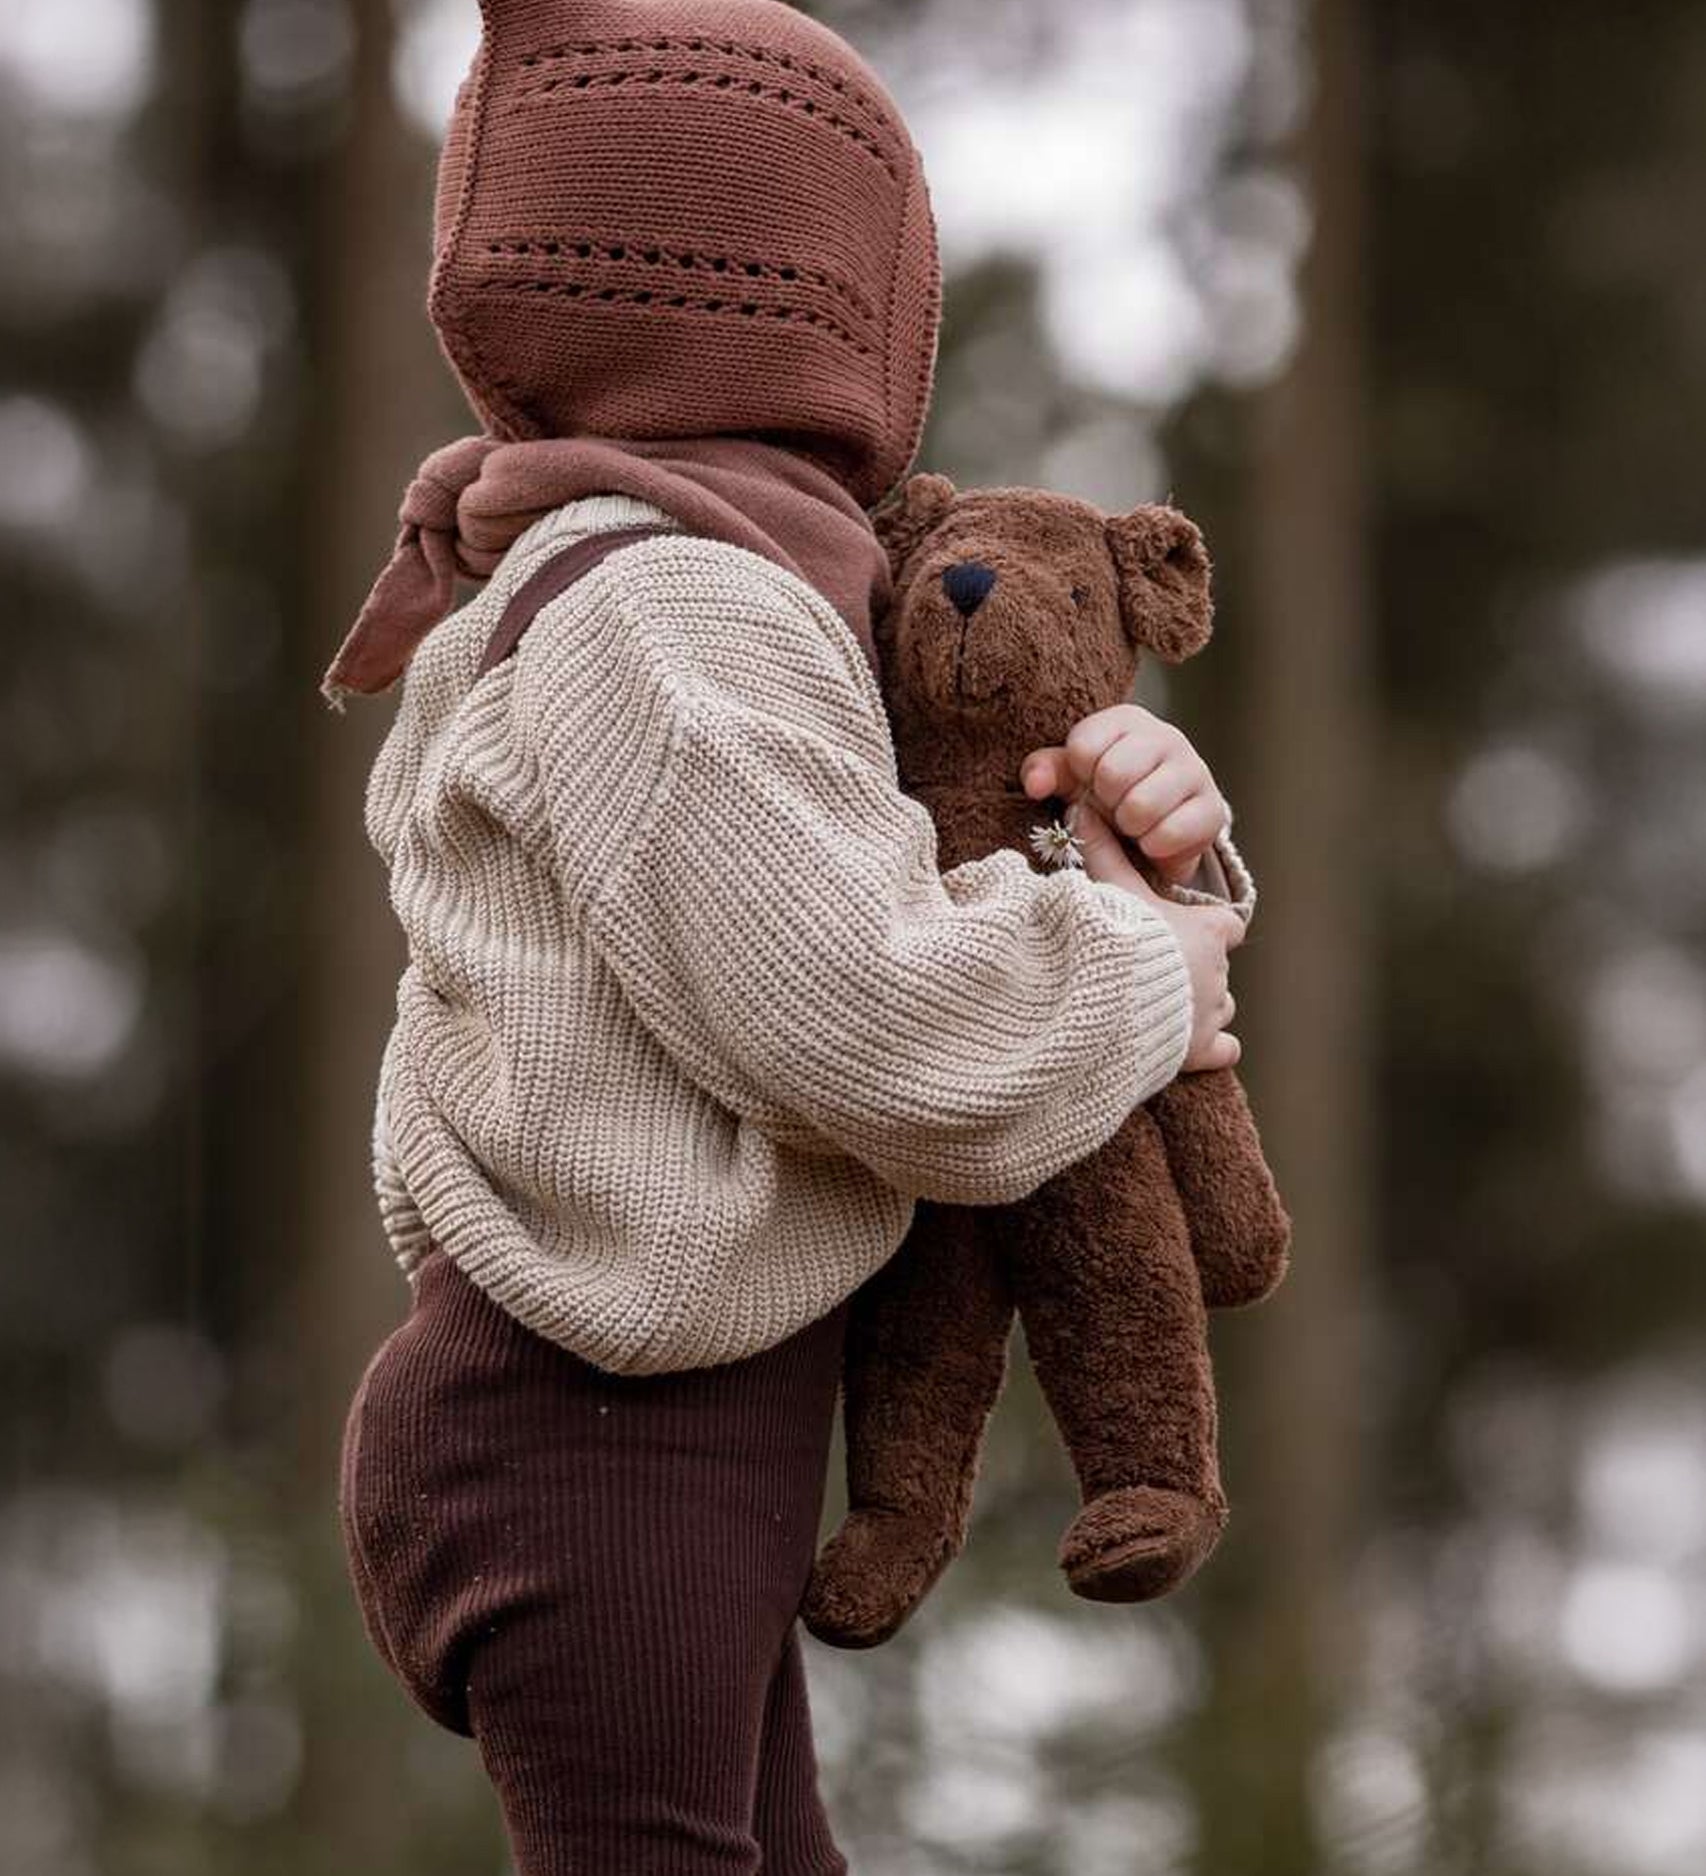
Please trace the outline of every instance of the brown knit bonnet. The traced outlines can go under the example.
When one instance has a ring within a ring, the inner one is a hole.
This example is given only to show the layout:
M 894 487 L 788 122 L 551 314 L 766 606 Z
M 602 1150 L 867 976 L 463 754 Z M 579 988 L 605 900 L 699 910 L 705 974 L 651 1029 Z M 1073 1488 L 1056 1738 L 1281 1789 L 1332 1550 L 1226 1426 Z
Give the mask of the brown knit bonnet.
M 936 234 L 921 162 L 897 108 L 870 67 L 836 34 L 780 0 L 482 0 L 484 38 L 458 96 L 439 164 L 429 310 L 443 350 L 486 432 L 429 457 L 404 503 L 397 552 L 326 677 L 325 695 L 385 688 L 450 600 L 456 573 L 482 578 L 531 519 L 575 495 L 617 488 L 654 501 L 691 528 L 762 551 L 824 590 L 868 647 L 870 611 L 887 599 L 887 565 L 865 512 L 906 474 L 918 447 L 931 391 L 942 298 Z

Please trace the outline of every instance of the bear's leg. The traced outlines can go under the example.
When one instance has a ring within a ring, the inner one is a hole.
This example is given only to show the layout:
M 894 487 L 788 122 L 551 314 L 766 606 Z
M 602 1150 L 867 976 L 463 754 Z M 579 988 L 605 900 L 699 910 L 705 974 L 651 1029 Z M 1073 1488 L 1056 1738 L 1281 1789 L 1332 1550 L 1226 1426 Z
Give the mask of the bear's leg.
M 1291 1239 L 1291 1222 L 1264 1157 L 1256 1125 L 1242 1082 L 1232 1068 L 1178 1076 L 1148 1104 L 1165 1142 L 1169 1164 L 1190 1225 L 1205 1301 L 1210 1309 L 1244 1306 L 1266 1297 L 1285 1275 Z
M 1055 1178 L 1026 1201 L 1009 1235 L 1009 1270 L 1031 1359 L 1078 1476 L 1084 1505 L 1062 1538 L 1058 1559 L 1077 1595 L 1122 1603 L 1160 1596 L 1184 1582 L 1212 1550 L 1227 1517 L 1216 1457 L 1217 1415 L 1203 1298 L 1186 1222 L 1158 1128 L 1140 1107 L 1105 1148 Z
M 843 1405 L 849 1512 L 819 1557 L 800 1615 L 818 1639 L 843 1647 L 871 1647 L 895 1633 L 963 1545 L 984 1430 L 1002 1382 L 1014 1308 L 997 1261 L 983 1244 L 990 1225 L 978 1209 L 919 1201 L 910 1233 L 894 1256 L 855 1294 L 848 1326 Z

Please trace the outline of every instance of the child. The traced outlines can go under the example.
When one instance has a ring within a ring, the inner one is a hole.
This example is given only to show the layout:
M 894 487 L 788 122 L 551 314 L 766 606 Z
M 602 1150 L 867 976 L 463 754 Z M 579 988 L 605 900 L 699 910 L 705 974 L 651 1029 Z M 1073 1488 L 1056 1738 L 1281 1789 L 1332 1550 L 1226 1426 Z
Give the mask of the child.
M 795 1614 L 813 1558 L 848 1295 L 898 1247 L 918 1196 L 980 1204 L 1012 1199 L 1092 1150 L 1177 1071 L 1235 1060 L 1225 962 L 1253 903 L 1213 781 L 1182 736 L 1135 707 L 1101 712 L 1026 765 L 1032 795 L 1077 795 L 1087 869 L 1042 876 L 1016 851 L 938 873 L 929 814 L 899 790 L 869 640 L 890 576 L 867 512 L 909 468 L 932 388 L 940 294 L 935 233 L 917 151 L 875 74 L 833 34 L 775 0 L 484 0 L 485 32 L 441 157 L 430 316 L 486 433 L 431 457 L 407 495 L 397 552 L 326 677 L 327 698 L 405 683 L 365 804 L 410 950 L 379 1078 L 373 1141 L 380 1214 L 412 1303 L 363 1373 L 346 1424 L 339 1500 L 350 1566 L 372 1642 L 424 1711 L 479 1744 L 522 1874 L 819 1876 L 844 1869 L 820 1804 Z M 1162 863 L 1180 902 L 1150 892 L 1112 834 L 1115 825 Z M 1243 895 L 1234 909 L 1182 884 L 1217 854 Z M 446 618 L 458 570 L 489 584 Z

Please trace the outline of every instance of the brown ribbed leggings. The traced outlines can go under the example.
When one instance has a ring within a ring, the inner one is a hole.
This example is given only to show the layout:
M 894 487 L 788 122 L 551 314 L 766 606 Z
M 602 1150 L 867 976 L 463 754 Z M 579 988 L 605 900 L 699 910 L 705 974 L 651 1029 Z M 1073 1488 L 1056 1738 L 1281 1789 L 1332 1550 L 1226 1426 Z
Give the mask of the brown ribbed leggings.
M 365 1368 L 345 1421 L 339 1495 L 344 1545 L 368 1637 L 412 1699 L 441 1726 L 475 1740 L 499 1800 L 520 1876 L 706 1876 L 706 1872 L 814 1876 L 845 1872 L 821 1802 L 796 1613 L 814 1557 L 847 1305 L 772 1349 L 720 1366 L 645 1377 L 610 1375 L 517 1323 L 435 1247 L 420 1268 L 411 1309 Z

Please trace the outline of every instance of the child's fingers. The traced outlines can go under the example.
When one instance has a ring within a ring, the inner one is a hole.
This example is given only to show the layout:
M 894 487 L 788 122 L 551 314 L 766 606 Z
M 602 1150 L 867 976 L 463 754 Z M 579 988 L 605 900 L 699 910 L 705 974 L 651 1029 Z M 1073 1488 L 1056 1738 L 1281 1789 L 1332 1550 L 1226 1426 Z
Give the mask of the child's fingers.
M 1199 779 L 1190 763 L 1172 758 L 1132 776 L 1131 765 L 1110 754 L 1097 769 L 1094 786 L 1098 805 L 1125 837 L 1139 843 L 1149 852 L 1145 838 L 1196 793 Z
M 1235 1067 L 1241 1058 L 1241 1044 L 1238 1038 L 1223 1030 L 1215 1038 L 1197 1072 Z
M 1159 897 L 1129 856 L 1117 834 L 1089 798 L 1079 797 L 1066 812 L 1066 822 L 1079 844 L 1085 870 L 1092 879 L 1112 883 L 1151 899 Z
M 1219 929 L 1229 952 L 1237 948 L 1247 940 L 1248 927 L 1243 916 L 1228 904 L 1201 907 L 1200 909 L 1211 914 L 1219 920 Z
M 1128 783 L 1158 764 L 1182 738 L 1174 728 L 1140 707 L 1131 705 L 1114 705 L 1080 719 L 1066 736 L 1065 747 L 1068 763 L 1078 781 L 1092 784 L 1105 809 L 1114 798 L 1097 778 L 1109 756 L 1114 755 L 1115 767 L 1107 773 L 1120 773 Z
M 1230 818 L 1206 763 L 1187 742 L 1165 734 L 1167 726 L 1156 723 L 1159 734 L 1150 734 L 1147 723 L 1132 724 L 1130 711 L 1098 713 L 1079 722 L 1064 745 L 1032 750 L 1020 767 L 1020 782 L 1029 798 L 1093 802 L 1101 818 L 1142 851 L 1167 886 L 1188 883 Z
M 1074 723 L 1063 744 L 1032 751 L 1021 765 L 1021 784 L 1033 799 L 1052 794 L 1067 797 L 1086 785 L 1092 786 L 1104 811 L 1110 810 L 1120 791 L 1172 754 L 1190 749 L 1179 731 L 1139 706 L 1120 703 L 1092 713 Z
M 1065 749 L 1059 746 L 1050 746 L 1031 752 L 1021 765 L 1020 778 L 1022 788 L 1031 799 L 1040 800 L 1052 795 L 1065 799 L 1073 790 L 1073 780 Z
M 1226 822 L 1225 808 L 1216 794 L 1195 793 L 1157 820 L 1139 840 L 1140 847 L 1170 883 L 1183 883 L 1195 873 L 1204 853 L 1209 850 Z
M 1066 733 L 1066 758 L 1080 781 L 1087 782 L 1099 762 L 1116 743 L 1129 743 L 1141 767 L 1151 767 L 1185 741 L 1182 732 L 1138 703 L 1111 703 L 1081 718 Z

